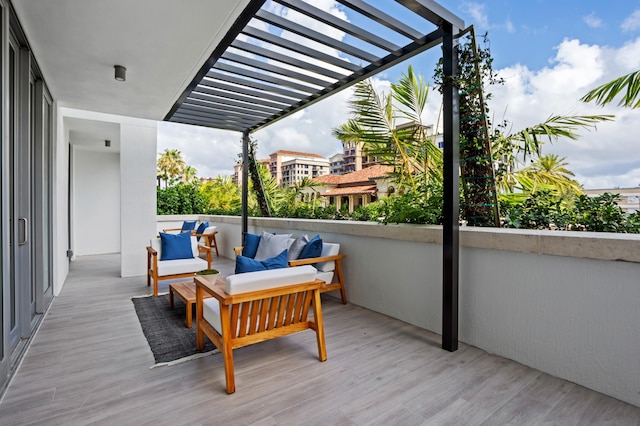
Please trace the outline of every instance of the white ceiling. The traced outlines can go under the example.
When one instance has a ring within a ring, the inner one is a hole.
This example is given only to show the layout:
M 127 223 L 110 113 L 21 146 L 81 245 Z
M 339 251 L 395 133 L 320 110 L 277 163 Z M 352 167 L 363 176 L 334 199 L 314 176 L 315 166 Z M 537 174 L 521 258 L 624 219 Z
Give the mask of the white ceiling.
M 60 106 L 149 119 L 162 120 L 178 97 L 189 83 L 237 17 L 250 0 L 14 0 L 13 5 L 52 95 Z M 127 70 L 127 82 L 119 82 L 114 79 L 115 64 L 126 66 Z

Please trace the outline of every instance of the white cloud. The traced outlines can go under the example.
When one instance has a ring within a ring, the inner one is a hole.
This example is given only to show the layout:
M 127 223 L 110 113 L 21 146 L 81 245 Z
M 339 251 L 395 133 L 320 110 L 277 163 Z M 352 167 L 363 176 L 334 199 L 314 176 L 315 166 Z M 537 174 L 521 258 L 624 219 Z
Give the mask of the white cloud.
M 640 9 L 636 9 L 630 16 L 625 19 L 621 25 L 621 29 L 625 32 L 631 32 L 640 29 Z
M 583 21 L 591 28 L 599 28 L 603 27 L 603 21 L 594 13 L 596 12 L 593 12 L 588 15 L 584 16 L 583 17 Z
M 515 27 L 514 25 L 510 19 L 507 19 L 506 23 L 505 21 L 505 28 L 508 33 L 515 33 Z
M 473 20 L 479 27 L 484 28 L 489 28 L 489 23 L 488 16 L 486 12 L 486 6 L 487 5 L 473 2 L 464 2 L 461 7 L 463 11 L 471 16 Z
M 579 131 L 581 135 L 579 141 L 561 140 L 552 144 L 545 144 L 543 153 L 556 153 L 568 159 L 569 168 L 575 172 L 578 180 L 587 188 L 624 187 L 634 187 L 640 184 L 640 159 L 636 135 L 640 134 L 640 110 L 623 109 L 614 105 L 603 107 L 578 101 L 585 93 L 601 84 L 634 70 L 634 64 L 630 64 L 627 57 L 640 57 L 640 38 L 617 49 L 584 44 L 576 40 L 564 40 L 557 48 L 557 54 L 550 66 L 537 70 L 532 70 L 518 64 L 497 71 L 505 80 L 505 86 L 492 86 L 493 97 L 490 104 L 493 123 L 508 119 L 514 131 L 542 122 L 553 115 L 583 115 L 616 114 L 615 122 L 598 124 L 597 129 Z

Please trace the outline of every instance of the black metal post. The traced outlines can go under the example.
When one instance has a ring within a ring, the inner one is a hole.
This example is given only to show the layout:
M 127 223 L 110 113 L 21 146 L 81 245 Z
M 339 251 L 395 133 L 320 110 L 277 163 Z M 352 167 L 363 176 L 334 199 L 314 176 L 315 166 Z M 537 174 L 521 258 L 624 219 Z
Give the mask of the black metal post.
M 249 179 L 248 174 L 248 165 L 249 135 L 248 129 L 243 132 L 242 143 L 242 229 L 241 244 L 244 244 L 244 237 L 248 230 L 248 183 Z
M 449 23 L 445 23 L 441 26 L 444 32 L 443 41 L 443 72 L 444 76 L 443 99 L 443 137 L 444 141 L 443 190 L 444 199 L 443 214 L 444 218 L 443 229 L 443 291 L 442 348 L 452 352 L 458 350 L 458 278 L 459 256 L 459 115 L 458 92 L 452 80 L 457 72 L 457 58 L 456 41 L 453 34 L 453 26 Z

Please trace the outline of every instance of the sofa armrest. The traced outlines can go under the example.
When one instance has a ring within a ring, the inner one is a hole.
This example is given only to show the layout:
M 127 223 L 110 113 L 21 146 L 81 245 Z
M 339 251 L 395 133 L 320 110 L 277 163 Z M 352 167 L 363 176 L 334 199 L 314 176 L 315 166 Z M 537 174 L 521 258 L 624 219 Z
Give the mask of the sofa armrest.
M 211 238 L 219 232 L 217 231 L 215 231 L 207 233 L 200 233 L 202 234 L 197 233 L 196 234 L 195 231 L 192 234 L 193 236 L 198 237 L 204 237 L 205 240 L 209 242 Z
M 292 260 L 288 262 L 290 267 L 304 265 L 319 263 L 329 261 L 339 261 L 347 257 L 345 254 L 338 254 L 336 255 L 328 256 L 312 258 Z
M 197 295 L 204 295 L 205 293 L 215 298 L 221 302 L 219 303 L 224 303 L 229 295 L 225 293 L 224 288 L 224 282 L 215 281 L 217 283 L 212 283 L 204 278 L 196 275 L 194 278 L 196 286 L 196 298 L 203 299 Z
M 157 256 L 157 251 L 150 246 L 145 247 L 147 248 L 148 255 L 153 256 Z
M 180 228 L 166 228 L 168 229 L 163 229 L 162 233 L 163 232 L 166 233 L 170 232 L 179 231 L 183 230 Z

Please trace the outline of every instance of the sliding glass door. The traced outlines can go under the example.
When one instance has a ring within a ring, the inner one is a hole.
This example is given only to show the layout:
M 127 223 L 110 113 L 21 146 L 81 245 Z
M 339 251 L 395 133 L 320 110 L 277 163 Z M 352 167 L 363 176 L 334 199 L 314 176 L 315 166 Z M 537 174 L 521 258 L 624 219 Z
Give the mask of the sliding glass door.
M 19 28 L 6 28 L 6 10 L 0 0 L 3 29 L 2 33 L 3 67 L 4 81 L 1 106 L 2 110 L 2 179 L 0 187 L 2 194 L 2 239 L 1 252 L 2 290 L 0 294 L 1 307 L 0 388 L 5 384 L 12 368 L 16 366 L 29 339 L 52 298 L 53 291 L 52 270 L 52 199 L 53 101 L 42 78 L 36 63 Z

